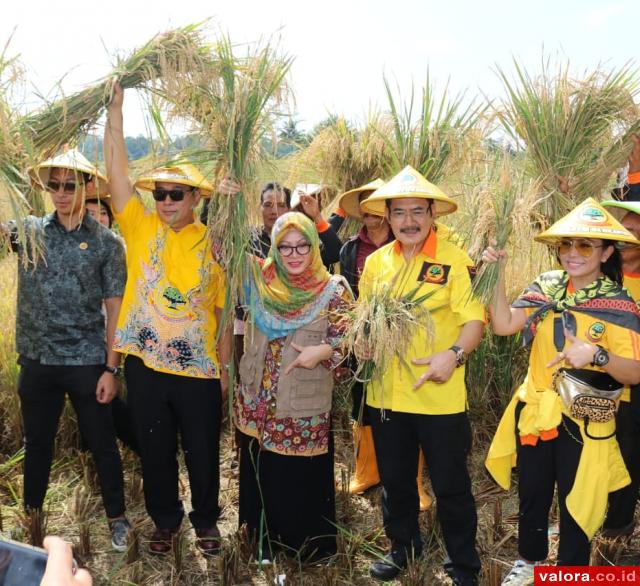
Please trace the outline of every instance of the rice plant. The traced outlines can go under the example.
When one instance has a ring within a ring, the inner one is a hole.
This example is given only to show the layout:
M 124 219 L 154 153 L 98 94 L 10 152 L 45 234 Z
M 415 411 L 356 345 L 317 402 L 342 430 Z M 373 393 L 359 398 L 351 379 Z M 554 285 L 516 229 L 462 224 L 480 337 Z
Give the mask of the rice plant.
M 126 57 L 118 60 L 111 73 L 104 79 L 70 96 L 64 96 L 25 116 L 19 123 L 29 135 L 38 159 L 49 157 L 65 144 L 77 142 L 78 138 L 94 127 L 110 101 L 114 84 L 117 80 L 123 88 L 141 88 L 163 94 L 174 90 L 176 84 L 187 84 L 193 73 L 207 68 L 211 65 L 209 50 L 202 37 L 202 23 L 186 26 L 155 35 L 152 39 Z M 162 78 L 162 87 L 155 83 Z
M 293 59 L 280 53 L 277 47 L 269 43 L 249 48 L 246 56 L 240 57 L 228 36 L 222 34 L 212 47 L 214 65 L 207 70 L 201 70 L 190 86 L 176 88 L 176 92 L 167 94 L 171 115 L 192 121 L 195 129 L 201 136 L 206 148 L 198 153 L 190 153 L 191 158 L 214 164 L 213 178 L 227 176 L 241 183 L 243 191 L 235 197 L 219 197 L 212 200 L 209 210 L 209 234 L 218 239 L 224 234 L 221 253 L 225 263 L 229 280 L 229 291 L 224 314 L 229 317 L 231 308 L 235 306 L 246 276 L 246 253 L 249 247 L 250 229 L 247 219 L 248 208 L 246 192 L 265 157 L 261 149 L 261 140 L 270 129 L 286 95 L 287 88 L 285 80 Z
M 428 72 L 427 78 L 420 94 L 419 112 L 416 117 L 416 104 L 415 91 L 413 87 L 407 100 L 403 102 L 394 93 L 388 79 L 384 77 L 384 83 L 389 109 L 388 117 L 384 121 L 382 127 L 382 135 L 390 154 L 390 162 L 386 169 L 388 177 L 394 175 L 407 165 L 411 165 L 430 181 L 437 184 L 443 181 L 448 173 L 452 173 L 461 162 L 467 160 L 469 143 L 472 138 L 477 138 L 483 134 L 482 121 L 486 106 L 471 99 L 467 104 L 464 93 L 449 97 L 447 85 L 439 96 Z
M 382 119 L 380 113 L 371 110 L 364 123 L 360 124 L 348 120 L 341 116 L 334 116 L 329 124 L 316 135 L 308 147 L 293 157 L 289 177 L 291 183 L 302 182 L 312 179 L 321 184 L 331 186 L 341 192 L 356 188 L 384 175 L 390 163 L 390 155 L 381 130 Z
M 541 181 L 541 210 L 551 223 L 563 216 L 579 202 L 589 196 L 598 196 L 621 160 L 630 143 L 627 132 L 637 128 L 638 112 L 634 99 L 639 90 L 637 73 L 629 64 L 617 69 L 608 70 L 598 67 L 577 79 L 571 75 L 569 62 L 553 64 L 549 57 L 543 57 L 539 75 L 529 72 L 514 59 L 513 64 L 515 72 L 512 78 L 503 68 L 497 67 L 497 73 L 508 95 L 496 113 L 504 129 L 516 144 L 526 149 L 526 157 L 531 175 Z
M 371 356 L 368 360 L 359 360 L 354 375 L 356 379 L 366 383 L 376 380 L 381 380 L 393 357 L 397 358 L 403 368 L 410 369 L 405 357 L 414 337 L 420 329 L 426 334 L 425 346 L 428 347 L 435 333 L 430 311 L 424 304 L 436 291 L 423 292 L 421 283 L 404 294 L 400 294 L 407 282 L 409 270 L 403 270 L 395 275 L 390 282 L 377 282 L 371 294 L 361 298 L 355 306 L 347 310 L 346 318 L 349 322 L 349 328 L 345 338 L 344 345 L 348 352 L 358 356 L 361 347 L 366 347 Z

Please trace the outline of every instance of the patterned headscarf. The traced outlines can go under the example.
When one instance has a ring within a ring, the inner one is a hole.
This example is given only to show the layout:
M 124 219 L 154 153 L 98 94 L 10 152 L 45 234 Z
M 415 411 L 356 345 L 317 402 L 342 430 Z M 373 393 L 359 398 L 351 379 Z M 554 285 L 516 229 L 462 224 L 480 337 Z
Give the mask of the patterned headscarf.
M 315 224 L 303 214 L 296 212 L 289 212 L 277 219 L 272 230 L 270 252 L 263 264 L 254 266 L 251 280 L 246 289 L 250 310 L 256 325 L 270 339 L 281 337 L 315 320 L 328 303 L 337 288 L 337 281 L 332 279 L 321 258 L 319 236 Z M 292 229 L 298 230 L 310 245 L 310 264 L 300 275 L 290 275 L 278 247 L 285 234 Z

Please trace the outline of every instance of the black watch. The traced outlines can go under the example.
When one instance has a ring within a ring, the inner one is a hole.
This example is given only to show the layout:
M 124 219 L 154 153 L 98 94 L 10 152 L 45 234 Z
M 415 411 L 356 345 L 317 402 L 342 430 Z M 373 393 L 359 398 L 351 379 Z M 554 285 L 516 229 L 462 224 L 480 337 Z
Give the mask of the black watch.
M 114 366 L 104 365 L 104 371 L 110 373 L 114 376 L 118 376 L 122 373 L 122 368 L 119 366 Z
M 591 364 L 592 366 L 603 367 L 609 362 L 610 358 L 608 351 L 601 346 L 597 344 L 597 348 L 592 360 Z
M 456 357 L 456 367 L 459 367 L 465 364 L 468 358 L 467 353 L 460 347 L 456 345 L 452 345 L 449 349 L 455 353 Z

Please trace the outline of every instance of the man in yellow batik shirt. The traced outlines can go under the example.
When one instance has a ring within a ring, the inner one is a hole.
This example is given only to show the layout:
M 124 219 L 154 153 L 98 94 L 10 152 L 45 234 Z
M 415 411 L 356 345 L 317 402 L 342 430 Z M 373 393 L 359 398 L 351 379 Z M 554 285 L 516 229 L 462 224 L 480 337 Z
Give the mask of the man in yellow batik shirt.
M 431 478 L 448 557 L 444 567 L 456 584 L 476 584 L 481 562 L 475 548 L 477 517 L 466 460 L 471 446 L 471 433 L 466 411 L 465 358 L 480 343 L 485 317 L 483 306 L 472 297 L 468 256 L 447 238 L 440 235 L 434 225 L 435 218 L 456 211 L 457 204 L 412 168 L 408 167 L 361 203 L 361 208 L 370 213 L 385 212 L 396 240 L 374 252 L 367 258 L 360 282 L 360 298 L 365 299 L 375 293 L 377 288 L 392 283 L 394 293 L 401 297 L 421 285 L 418 295 L 432 294 L 423 302 L 431 312 L 433 335 L 427 338 L 428 325 L 416 332 L 404 361 L 409 367 L 408 371 L 396 356 L 391 360 L 380 381 L 370 383 L 366 396 L 383 490 L 382 508 L 385 531 L 391 542 L 391 551 L 384 559 L 370 565 L 371 576 L 380 580 L 393 580 L 412 557 L 421 555 L 422 545 L 418 522 L 418 494 L 416 475 L 419 448 L 423 450 Z M 364 341 L 358 344 L 361 359 L 370 357 Z
M 222 394 L 229 382 L 224 365 L 228 362 L 229 349 L 225 335 L 220 344 L 220 357 L 216 343 L 226 284 L 222 270 L 212 257 L 206 236 L 206 229 L 196 218 L 194 210 L 200 199 L 211 195 L 213 188 L 193 165 L 185 164 L 159 168 L 136 181 L 135 187 L 152 192 L 156 210 L 146 209 L 129 181 L 127 156 L 123 130 L 123 90 L 117 85 L 109 108 L 104 141 L 105 156 L 114 213 L 126 243 L 128 277 L 113 348 L 125 355 L 125 370 L 131 414 L 141 458 L 146 508 L 156 527 L 149 544 L 151 553 L 164 554 L 170 552 L 172 535 L 178 532 L 184 513 L 179 496 L 177 450 L 179 436 L 189 476 L 192 510 L 189 516 L 196 532 L 198 548 L 206 555 L 219 550 L 220 535 L 217 528 L 219 481 L 219 442 Z

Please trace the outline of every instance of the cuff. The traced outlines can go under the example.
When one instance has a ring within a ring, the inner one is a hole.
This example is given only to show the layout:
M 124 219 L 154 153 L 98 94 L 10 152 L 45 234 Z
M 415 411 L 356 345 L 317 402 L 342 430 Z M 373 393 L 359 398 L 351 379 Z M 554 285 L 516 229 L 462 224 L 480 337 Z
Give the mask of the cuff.
M 330 224 L 323 218 L 320 222 L 316 223 L 316 226 L 319 233 L 322 233 L 326 231 L 330 228 Z
M 628 173 L 628 184 L 639 184 L 640 182 L 640 171 L 639 171 L 632 173 Z

